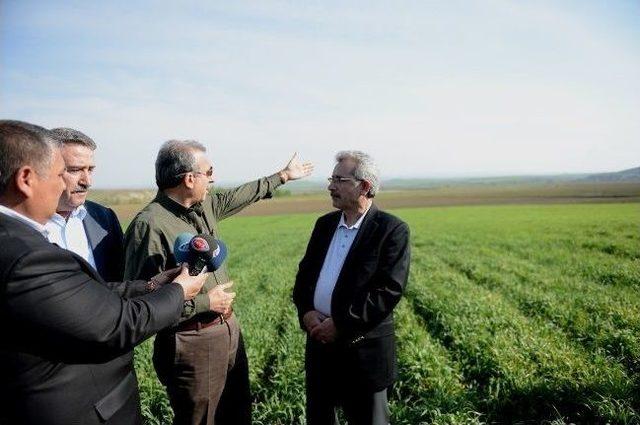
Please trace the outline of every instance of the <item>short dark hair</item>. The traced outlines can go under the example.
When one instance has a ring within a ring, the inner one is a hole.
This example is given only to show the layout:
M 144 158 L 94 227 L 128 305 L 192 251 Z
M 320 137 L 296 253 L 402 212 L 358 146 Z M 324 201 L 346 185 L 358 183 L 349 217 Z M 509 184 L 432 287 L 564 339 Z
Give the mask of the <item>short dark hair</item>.
M 63 127 L 59 128 L 55 128 L 50 130 L 52 134 L 64 144 L 78 144 L 86 147 L 94 151 L 97 147 L 96 143 L 89 137 L 85 134 L 77 130 L 70 128 L 66 128 Z
M 192 140 L 169 140 L 162 145 L 158 153 L 155 165 L 156 173 L 156 182 L 159 189 L 162 190 L 179 186 L 185 174 L 196 170 L 196 159 L 193 151 L 206 152 L 206 148 L 199 142 Z
M 53 138 L 51 133 L 45 128 L 25 122 L 12 120 L 0 120 L 0 194 L 4 194 L 9 186 L 14 175 L 22 166 L 29 165 L 34 167 L 37 173 L 41 175 L 45 174 L 51 164 L 53 151 L 55 147 L 59 146 L 59 142 Z

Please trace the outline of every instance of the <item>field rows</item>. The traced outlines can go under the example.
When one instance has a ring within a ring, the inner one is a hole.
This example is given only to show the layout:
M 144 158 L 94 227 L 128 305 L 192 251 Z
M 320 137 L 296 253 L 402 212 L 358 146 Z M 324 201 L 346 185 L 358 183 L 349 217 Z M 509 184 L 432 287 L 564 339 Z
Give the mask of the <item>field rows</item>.
M 407 295 L 396 310 L 400 379 L 393 389 L 391 399 L 393 424 L 514 422 L 640 423 L 640 295 L 640 209 L 637 203 L 636 204 L 463 207 L 395 210 L 409 224 L 412 232 L 412 267 Z M 294 276 L 314 221 L 315 215 L 240 217 L 222 222 L 222 234 L 230 249 L 229 266 L 238 294 L 236 309 L 241 320 L 250 362 L 255 424 L 304 424 L 304 342 L 290 298 Z M 167 423 L 171 415 L 161 386 L 155 380 L 150 362 L 150 343 L 136 349 L 137 368 L 143 394 L 143 409 L 149 423 Z

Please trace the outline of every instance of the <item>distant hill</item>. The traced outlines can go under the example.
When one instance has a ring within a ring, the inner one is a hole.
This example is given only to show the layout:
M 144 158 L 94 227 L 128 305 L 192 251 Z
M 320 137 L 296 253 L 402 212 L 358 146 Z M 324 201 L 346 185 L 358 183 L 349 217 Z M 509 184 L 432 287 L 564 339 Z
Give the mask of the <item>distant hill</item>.
M 616 172 L 602 173 L 592 174 L 582 178 L 581 181 L 596 182 L 640 182 L 640 167 L 637 167 Z
M 614 172 L 589 174 L 585 173 L 577 174 L 535 175 L 509 176 L 481 177 L 437 178 L 393 178 L 382 181 L 382 190 L 426 189 L 431 188 L 471 186 L 493 186 L 516 185 L 544 185 L 564 183 L 629 182 L 635 182 L 640 183 L 640 167 Z M 285 188 L 292 193 L 300 193 L 321 191 L 327 189 L 327 182 L 310 179 L 292 182 Z
M 465 186 L 472 185 L 489 186 L 512 185 L 534 185 L 563 183 L 586 182 L 590 183 L 601 182 L 635 182 L 640 183 L 640 167 L 614 172 L 585 174 L 534 175 L 512 176 L 484 177 L 456 178 L 443 179 L 427 178 L 405 179 L 390 179 L 383 182 L 383 189 L 396 189 L 429 188 L 449 186 Z

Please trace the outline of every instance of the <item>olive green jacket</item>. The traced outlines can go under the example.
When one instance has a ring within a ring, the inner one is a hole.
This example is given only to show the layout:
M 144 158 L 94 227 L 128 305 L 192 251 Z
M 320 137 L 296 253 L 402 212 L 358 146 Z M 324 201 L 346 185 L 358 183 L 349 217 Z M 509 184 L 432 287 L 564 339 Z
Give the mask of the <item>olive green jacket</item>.
M 211 189 L 203 202 L 187 208 L 174 201 L 160 191 L 152 201 L 141 211 L 136 216 L 129 226 L 125 234 L 125 279 L 148 279 L 164 270 L 176 267 L 176 262 L 173 253 L 173 245 L 178 235 L 184 232 L 196 233 L 207 233 L 219 239 L 218 222 L 240 211 L 247 206 L 259 200 L 272 197 L 276 188 L 282 184 L 278 173 L 228 190 L 216 193 Z M 185 302 L 182 320 L 186 320 L 196 314 L 209 311 L 209 299 L 206 292 L 217 284 L 226 283 L 229 279 L 225 264 L 208 278 L 200 293 L 193 300 Z

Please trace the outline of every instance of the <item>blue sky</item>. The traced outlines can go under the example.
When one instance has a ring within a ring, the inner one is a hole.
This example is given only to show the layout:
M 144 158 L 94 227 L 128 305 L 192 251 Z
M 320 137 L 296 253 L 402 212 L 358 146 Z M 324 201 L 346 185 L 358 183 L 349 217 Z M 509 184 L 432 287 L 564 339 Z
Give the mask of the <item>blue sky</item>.
M 221 184 L 255 178 L 279 169 L 294 151 L 316 164 L 316 179 L 330 174 L 336 150 L 362 149 L 377 158 L 384 177 L 430 177 L 611 171 L 640 166 L 640 1 L 373 1 L 149 2 L 0 1 L 0 116 L 52 127 L 67 126 L 82 130 L 98 142 L 96 187 L 153 187 L 153 164 L 159 144 L 171 138 L 194 138 L 207 145 Z

